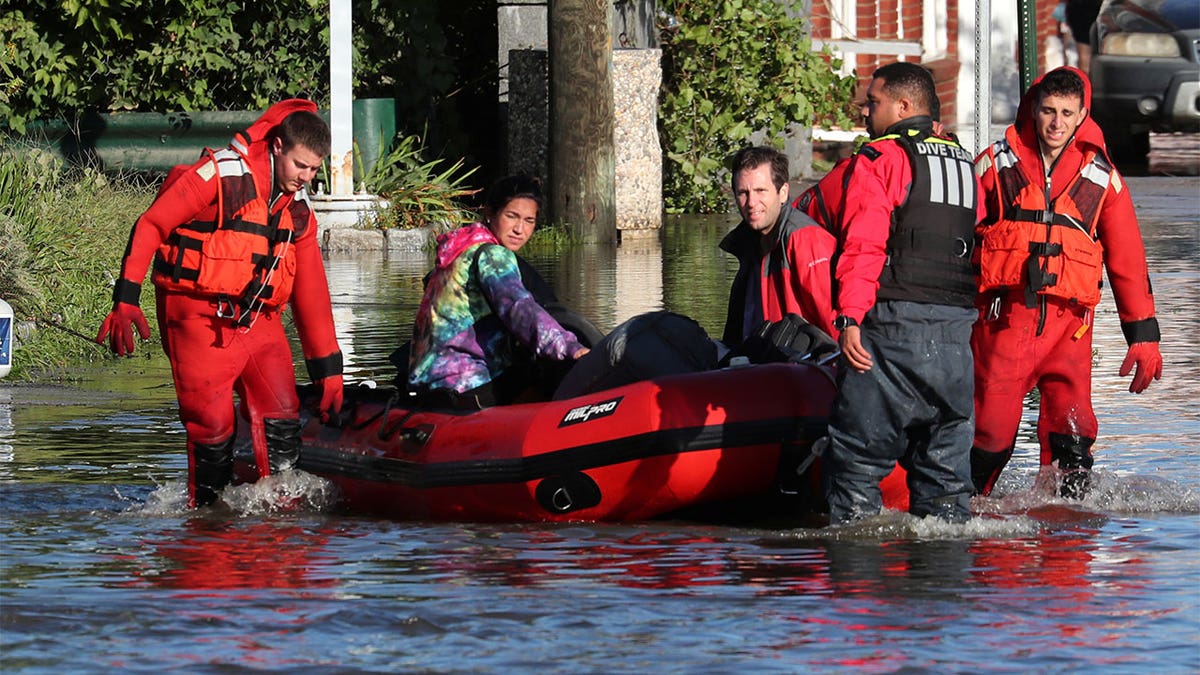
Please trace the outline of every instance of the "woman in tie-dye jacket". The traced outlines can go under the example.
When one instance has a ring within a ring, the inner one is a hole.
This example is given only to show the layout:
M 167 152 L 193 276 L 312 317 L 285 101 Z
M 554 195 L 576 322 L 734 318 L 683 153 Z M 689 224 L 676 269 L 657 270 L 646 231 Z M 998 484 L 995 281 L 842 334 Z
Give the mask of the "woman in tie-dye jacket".
M 500 180 L 491 188 L 484 210 L 484 220 L 439 236 L 435 268 L 428 278 L 414 328 L 408 382 L 409 388 L 430 402 L 471 409 L 509 402 L 528 385 L 528 374 L 513 366 L 513 340 L 539 357 L 556 360 L 577 359 L 588 351 L 571 332 L 565 329 L 543 309 L 522 283 L 516 252 L 527 242 L 535 227 L 542 196 L 538 179 L 528 176 L 512 176 Z

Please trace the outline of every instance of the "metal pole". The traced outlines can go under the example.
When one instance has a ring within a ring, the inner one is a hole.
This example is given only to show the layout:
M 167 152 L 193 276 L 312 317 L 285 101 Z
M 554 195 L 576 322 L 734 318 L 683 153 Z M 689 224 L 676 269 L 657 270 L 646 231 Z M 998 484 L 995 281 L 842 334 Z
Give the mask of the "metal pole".
M 330 6 L 330 47 L 331 125 L 330 190 L 332 195 L 351 195 L 354 191 L 353 151 L 352 72 L 352 0 L 332 0 Z
M 1033 0 L 1018 0 L 1019 14 L 1019 45 L 1020 59 L 1019 68 L 1021 93 L 1028 91 L 1035 79 L 1038 68 L 1037 49 L 1036 8 Z
M 979 154 L 990 143 L 991 103 L 992 88 L 991 83 L 990 59 L 991 13 L 990 0 L 975 0 L 975 57 L 974 146 L 974 153 Z

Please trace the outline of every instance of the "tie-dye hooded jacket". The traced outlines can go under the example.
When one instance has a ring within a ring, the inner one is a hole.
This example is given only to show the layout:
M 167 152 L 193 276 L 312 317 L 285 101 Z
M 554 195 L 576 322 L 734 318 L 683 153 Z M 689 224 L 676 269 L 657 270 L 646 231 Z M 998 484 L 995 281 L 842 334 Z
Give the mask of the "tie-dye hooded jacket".
M 524 345 L 538 356 L 558 360 L 566 360 L 583 347 L 573 334 L 560 326 L 536 301 L 522 283 L 516 256 L 498 243 L 491 231 L 480 222 L 454 230 L 439 237 L 435 267 L 428 280 L 416 320 L 410 360 L 409 387 L 414 390 L 449 389 L 462 393 L 490 382 L 512 364 L 511 338 Z

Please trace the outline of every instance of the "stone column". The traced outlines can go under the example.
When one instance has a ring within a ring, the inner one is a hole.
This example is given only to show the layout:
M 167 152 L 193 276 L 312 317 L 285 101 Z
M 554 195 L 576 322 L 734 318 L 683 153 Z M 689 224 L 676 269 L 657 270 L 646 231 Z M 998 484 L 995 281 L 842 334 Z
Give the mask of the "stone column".
M 548 179 L 549 113 L 548 69 L 547 51 L 543 50 L 525 49 L 509 51 L 509 74 L 507 79 L 508 115 L 508 129 L 506 154 L 507 174 L 528 173 L 539 177 L 546 186 Z
M 612 30 L 614 50 L 612 69 L 615 214 L 618 239 L 636 238 L 656 233 L 662 226 L 662 159 L 657 126 L 657 105 L 661 80 L 661 50 L 655 48 L 654 0 L 631 0 L 614 5 Z M 498 0 L 499 50 L 502 69 L 498 93 L 504 112 L 506 173 L 528 173 L 539 176 L 549 188 L 550 113 L 547 8 L 544 0 Z
M 613 72 L 616 224 L 621 242 L 629 237 L 656 236 L 662 225 L 662 154 L 657 126 L 657 103 L 662 74 L 660 49 L 618 49 L 613 52 Z

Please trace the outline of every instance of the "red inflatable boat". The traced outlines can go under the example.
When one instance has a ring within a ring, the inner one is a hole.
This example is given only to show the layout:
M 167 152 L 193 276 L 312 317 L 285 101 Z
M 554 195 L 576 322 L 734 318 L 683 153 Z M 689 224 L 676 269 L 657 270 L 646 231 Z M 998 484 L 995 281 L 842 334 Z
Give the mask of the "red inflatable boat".
M 298 468 L 331 480 L 340 489 L 343 507 L 349 512 L 401 519 L 524 522 L 535 521 L 637 521 L 674 513 L 693 507 L 738 502 L 791 492 L 799 504 L 820 502 L 818 462 L 810 462 L 813 443 L 823 436 L 836 386 L 825 367 L 801 363 L 770 363 L 659 377 L 565 400 L 503 406 L 468 412 L 411 407 L 391 388 L 346 387 L 347 404 L 337 427 L 306 419 Z M 898 510 L 908 507 L 902 470 L 883 482 L 885 505 Z

